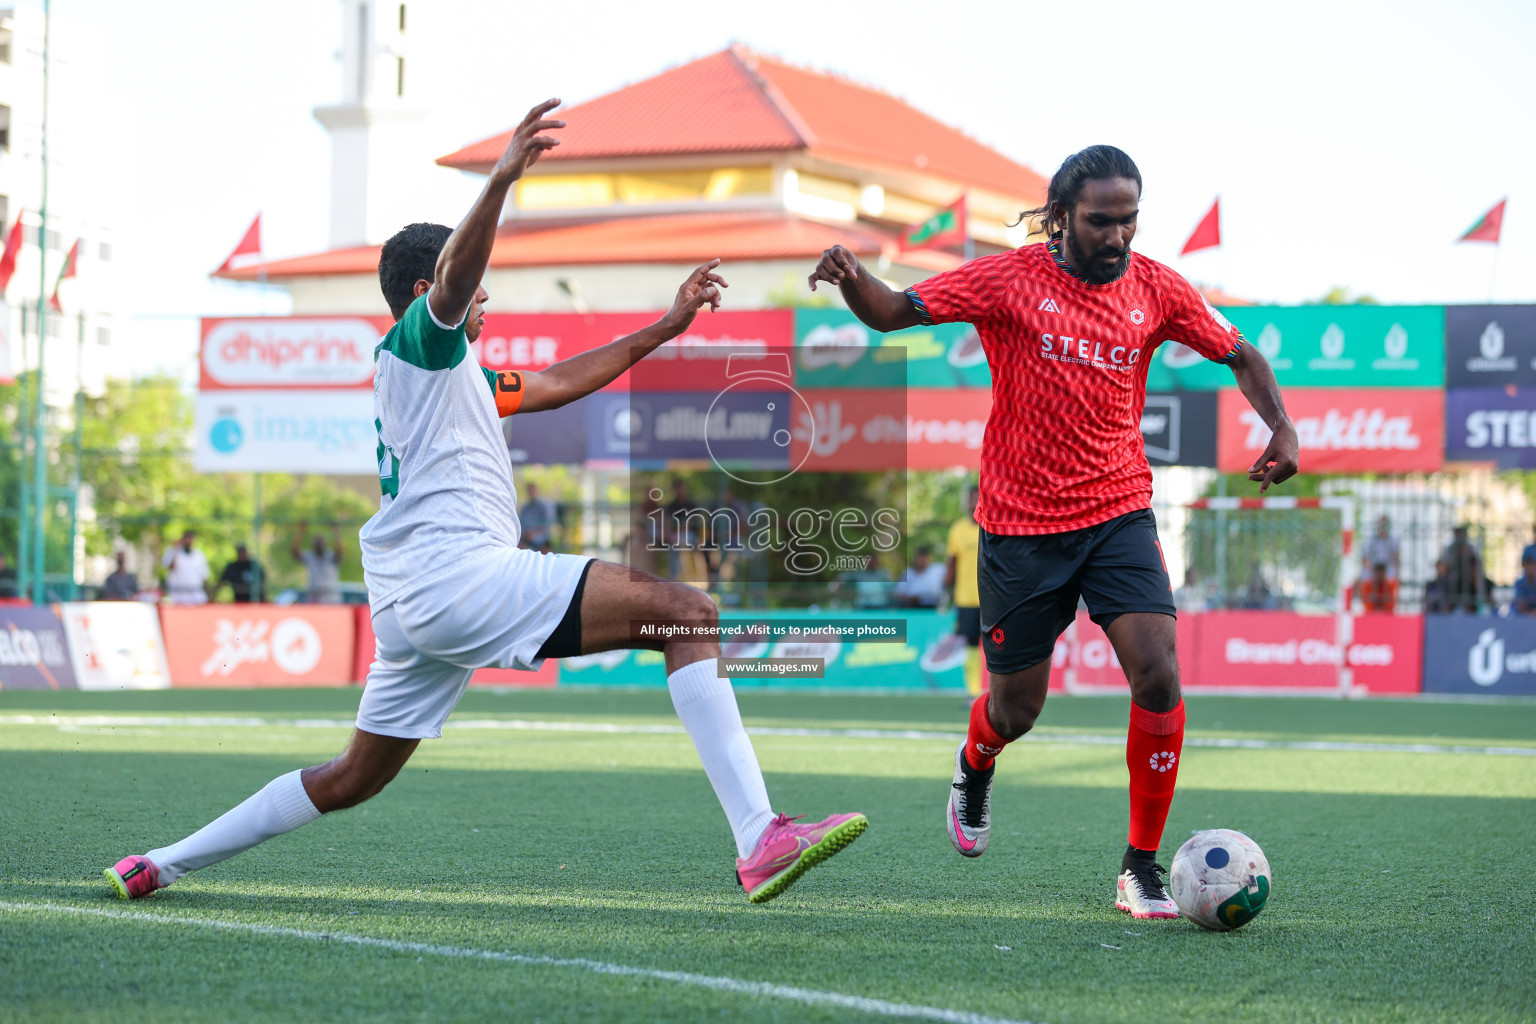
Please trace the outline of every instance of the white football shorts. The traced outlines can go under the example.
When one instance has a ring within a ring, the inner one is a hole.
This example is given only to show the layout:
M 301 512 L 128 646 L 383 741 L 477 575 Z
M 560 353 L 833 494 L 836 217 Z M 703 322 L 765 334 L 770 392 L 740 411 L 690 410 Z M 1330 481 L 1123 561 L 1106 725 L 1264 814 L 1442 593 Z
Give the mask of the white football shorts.
M 477 668 L 490 667 L 536 670 L 544 661 L 536 655 L 566 614 L 590 557 L 540 553 L 526 549 L 500 549 L 481 561 L 450 570 L 421 590 L 413 592 L 372 613 L 377 645 L 355 723 L 363 731 L 399 738 L 437 738 Z

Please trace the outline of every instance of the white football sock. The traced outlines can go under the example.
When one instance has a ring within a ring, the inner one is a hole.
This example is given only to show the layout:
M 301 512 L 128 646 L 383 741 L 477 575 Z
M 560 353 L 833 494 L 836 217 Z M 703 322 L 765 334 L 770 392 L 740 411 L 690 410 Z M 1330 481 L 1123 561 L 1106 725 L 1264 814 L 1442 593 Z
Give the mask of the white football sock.
M 748 858 L 773 816 L 757 757 L 743 726 L 730 680 L 717 677 L 717 659 L 711 658 L 688 664 L 668 676 L 668 688 L 678 715 L 696 749 L 734 833 L 739 856 Z
M 266 840 L 296 829 L 320 816 L 302 784 L 300 771 L 294 771 L 273 780 L 264 788 L 208 825 L 182 840 L 167 847 L 149 851 L 145 856 L 157 866 L 160 886 L 168 885 L 189 871 L 199 869 L 236 855 Z

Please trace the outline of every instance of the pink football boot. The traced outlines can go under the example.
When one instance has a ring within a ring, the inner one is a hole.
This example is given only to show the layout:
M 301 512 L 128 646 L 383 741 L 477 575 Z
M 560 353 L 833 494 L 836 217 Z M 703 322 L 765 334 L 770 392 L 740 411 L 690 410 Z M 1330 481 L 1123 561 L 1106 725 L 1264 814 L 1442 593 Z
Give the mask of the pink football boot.
M 856 839 L 868 826 L 867 818 L 862 813 L 847 813 L 833 816 L 818 823 L 803 825 L 794 824 L 798 819 L 781 814 L 766 828 L 750 858 L 737 858 L 737 876 L 752 903 L 763 903 L 781 894 L 807 870 L 831 857 Z

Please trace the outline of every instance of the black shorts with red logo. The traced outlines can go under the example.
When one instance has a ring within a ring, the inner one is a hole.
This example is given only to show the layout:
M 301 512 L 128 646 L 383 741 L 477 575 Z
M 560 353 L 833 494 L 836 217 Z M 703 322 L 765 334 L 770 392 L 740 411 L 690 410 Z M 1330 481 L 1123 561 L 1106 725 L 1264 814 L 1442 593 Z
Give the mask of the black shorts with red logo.
M 1057 638 L 1073 621 L 1080 596 L 1085 600 L 1093 622 L 1106 629 L 1119 615 L 1142 612 L 1175 615 L 1170 582 L 1157 535 L 1155 517 L 1151 510 L 1138 510 L 1080 530 L 1051 534 L 1016 536 L 981 531 L 978 558 L 978 576 L 983 647 L 990 673 L 1017 672 L 1050 658 Z

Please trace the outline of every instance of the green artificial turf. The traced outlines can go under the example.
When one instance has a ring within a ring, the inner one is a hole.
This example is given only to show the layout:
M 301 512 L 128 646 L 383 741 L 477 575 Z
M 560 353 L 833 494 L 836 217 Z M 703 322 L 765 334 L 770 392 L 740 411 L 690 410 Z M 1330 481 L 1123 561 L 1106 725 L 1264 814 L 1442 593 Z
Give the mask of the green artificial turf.
M 991 849 L 974 862 L 952 851 L 941 820 L 955 744 L 939 738 L 761 735 L 754 739 L 777 807 L 792 813 L 866 812 L 870 831 L 773 903 L 750 906 L 734 881 L 731 836 L 685 735 L 457 728 L 426 744 L 384 794 L 129 904 L 114 900 L 99 871 L 119 858 L 180 838 L 281 774 L 339 753 L 347 729 L 312 722 L 351 717 L 357 690 L 0 694 L 0 1020 L 777 1020 L 879 1020 L 857 1008 L 558 966 L 193 926 L 189 920 L 248 924 L 709 975 L 1034 1022 L 1531 1020 L 1536 1013 L 1536 899 L 1530 881 L 1536 825 L 1536 757 L 1351 750 L 1186 748 L 1162 860 L 1196 829 L 1241 828 L 1264 847 L 1275 873 L 1270 906 L 1244 930 L 1211 935 L 1185 922 L 1134 921 L 1113 908 L 1112 889 L 1125 834 L 1124 749 L 1090 740 L 1124 731 L 1124 700 L 1053 697 L 1032 742 L 999 759 Z M 1198 698 L 1189 703 L 1190 737 L 1518 747 L 1536 747 L 1536 705 Z M 960 732 L 965 715 L 959 698 L 747 693 L 740 700 L 749 726 Z M 455 718 L 630 724 L 675 723 L 662 691 L 471 692 Z M 267 726 L 123 724 L 122 716 L 266 718 Z M 58 723 L 14 725 L 14 715 L 66 715 Z M 71 915 L 63 907 L 154 918 Z

